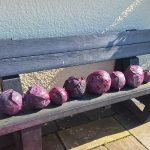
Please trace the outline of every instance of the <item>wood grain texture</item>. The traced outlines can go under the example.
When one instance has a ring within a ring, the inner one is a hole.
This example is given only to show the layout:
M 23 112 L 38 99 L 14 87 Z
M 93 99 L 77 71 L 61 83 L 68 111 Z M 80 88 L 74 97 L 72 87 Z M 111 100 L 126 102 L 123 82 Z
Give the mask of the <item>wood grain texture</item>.
M 86 96 L 81 99 L 77 100 L 70 101 L 58 107 L 50 106 L 49 107 L 42 110 L 36 111 L 29 111 L 27 112 L 25 111 L 15 116 L 9 117 L 5 116 L 1 114 L 0 119 L 0 135 L 13 132 L 27 128 L 45 123 L 51 121 L 75 114 L 83 112 L 101 107 L 109 105 L 115 103 L 130 99 L 134 97 L 137 97 L 148 94 L 150 93 L 150 83 L 146 84 L 144 84 L 139 87 L 135 89 L 128 88 L 123 90 L 119 92 L 110 92 L 101 96 L 86 95 Z
M 40 126 L 36 126 L 34 127 L 22 130 L 21 131 L 21 136 L 22 140 L 23 150 L 42 150 L 42 139 L 41 128 Z
M 150 30 L 144 30 L 140 31 L 131 31 L 119 33 L 110 33 L 105 35 L 73 37 L 45 39 L 40 39 L 16 41 L 10 41 L 12 40 L 0 42 L 0 50 L 1 54 L 0 63 L 0 76 L 7 76 L 15 74 L 28 72 L 44 70 L 48 69 L 78 65 L 94 63 L 101 61 L 117 59 L 146 54 L 150 53 Z

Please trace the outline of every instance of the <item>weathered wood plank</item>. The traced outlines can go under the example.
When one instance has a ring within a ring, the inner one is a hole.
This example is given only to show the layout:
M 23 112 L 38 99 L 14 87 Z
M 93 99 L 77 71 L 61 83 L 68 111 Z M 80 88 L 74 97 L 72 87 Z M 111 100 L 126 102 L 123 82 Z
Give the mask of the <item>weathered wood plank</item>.
M 104 48 L 93 49 L 81 51 L 76 51 L 61 53 L 50 54 L 44 55 L 33 56 L 16 58 L 6 59 L 0 59 L 0 76 L 7 76 L 20 73 L 28 72 L 37 71 L 55 68 L 62 67 L 73 66 L 77 65 L 95 63 L 101 61 L 117 59 L 146 54 L 150 53 L 150 42 L 145 42 L 147 43 L 141 43 L 129 45 L 120 46 Z
M 23 150 L 42 150 L 42 139 L 41 128 L 40 126 L 37 126 L 30 128 L 19 131 L 21 132 L 21 136 L 22 140 Z
M 9 117 L 5 116 L 1 114 L 0 119 L 0 135 L 13 132 L 27 128 L 45 123 L 51 121 L 68 116 L 79 113 L 94 109 L 108 105 L 126 100 L 130 99 L 134 97 L 137 97 L 148 94 L 150 93 L 150 83 L 146 84 L 144 84 L 139 87 L 135 89 L 128 88 L 123 90 L 119 92 L 110 92 L 101 96 L 86 95 L 86 96 L 81 99 L 77 100 L 70 101 L 58 107 L 50 106 L 48 108 L 38 111 L 25 112 L 25 111 L 15 116 Z
M 125 31 L 120 33 L 119 32 L 115 32 L 103 34 L 91 35 L 80 36 L 60 37 L 49 38 L 37 39 L 33 39 L 13 40 L 0 40 L 0 53 L 1 51 L 0 59 L 5 58 L 9 58 L 35 55 L 48 54 L 62 52 L 73 51 L 77 51 L 89 49 L 93 49 L 103 47 L 108 47 L 126 45 L 136 43 L 150 42 L 150 30 L 146 30 Z
M 149 143 L 150 139 L 150 135 L 149 137 L 150 133 L 150 122 L 148 122 L 143 124 L 142 124 L 133 128 L 129 128 L 129 132 L 139 141 L 149 150 L 150 148 L 150 141 Z
M 106 144 L 106 147 L 110 150 L 146 150 L 146 148 L 139 142 L 133 137 L 131 136 L 129 136 L 127 137 L 116 141 Z

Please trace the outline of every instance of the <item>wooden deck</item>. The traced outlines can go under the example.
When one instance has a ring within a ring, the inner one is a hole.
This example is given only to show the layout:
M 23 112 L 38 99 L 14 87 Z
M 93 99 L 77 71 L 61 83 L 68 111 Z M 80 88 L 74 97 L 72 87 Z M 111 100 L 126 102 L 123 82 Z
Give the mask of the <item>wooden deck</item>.
M 113 108 L 101 109 L 96 109 L 92 111 L 86 112 L 76 115 L 72 117 L 67 117 L 44 125 L 42 131 L 43 129 L 43 150 L 70 150 L 68 149 L 75 150 L 150 150 L 150 122 L 143 124 L 139 123 L 135 116 L 128 110 L 120 104 L 116 104 L 111 107 Z M 13 136 L 9 134 L 0 138 L 0 150 L 15 150 L 14 147 Z

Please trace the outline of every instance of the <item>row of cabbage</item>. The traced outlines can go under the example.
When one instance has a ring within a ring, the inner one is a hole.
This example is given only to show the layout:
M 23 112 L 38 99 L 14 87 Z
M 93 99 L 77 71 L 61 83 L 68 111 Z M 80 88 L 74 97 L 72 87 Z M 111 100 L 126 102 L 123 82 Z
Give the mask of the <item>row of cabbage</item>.
M 120 71 L 114 71 L 110 74 L 107 72 L 103 70 L 98 70 L 88 75 L 86 79 L 82 77 L 81 78 L 77 78 L 73 76 L 69 77 L 65 82 L 63 88 L 61 87 L 55 87 L 53 88 L 49 91 L 43 87 L 39 85 L 34 85 L 28 88 L 27 92 L 23 95 L 12 89 L 9 89 L 5 91 L 0 94 L 0 111 L 3 113 L 10 115 L 14 115 L 21 111 L 23 108 L 32 109 L 41 109 L 46 107 L 51 104 L 56 105 L 61 105 L 66 102 L 71 98 L 81 98 L 87 92 L 92 93 L 98 95 L 100 95 L 107 92 L 111 89 L 116 91 L 116 92 L 121 90 L 125 85 L 127 85 L 133 88 L 138 88 L 136 87 L 140 86 L 144 81 L 145 83 L 150 82 L 150 71 L 148 70 L 143 71 L 143 70 L 140 66 L 136 65 L 130 65 L 124 73 Z

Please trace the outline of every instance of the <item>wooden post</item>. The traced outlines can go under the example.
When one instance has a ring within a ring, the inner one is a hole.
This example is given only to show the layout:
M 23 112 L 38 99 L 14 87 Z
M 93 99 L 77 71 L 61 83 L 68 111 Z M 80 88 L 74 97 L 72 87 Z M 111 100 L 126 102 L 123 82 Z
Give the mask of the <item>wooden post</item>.
M 122 102 L 122 104 L 126 107 L 132 112 L 134 113 L 139 120 L 139 121 L 144 122 L 148 120 L 149 120 L 150 112 L 150 95 L 147 95 L 143 96 L 139 98 L 137 98 L 137 100 L 145 105 L 145 107 L 143 111 L 140 110 L 134 102 L 135 101 L 129 100 Z M 115 70 L 119 70 L 123 72 L 131 65 L 139 65 L 139 58 L 137 57 L 132 57 L 128 58 L 120 59 L 116 61 Z
M 41 127 L 39 126 L 34 126 L 36 127 L 29 128 L 22 130 L 21 131 L 21 136 L 22 140 L 23 150 L 42 150 L 42 140 Z

